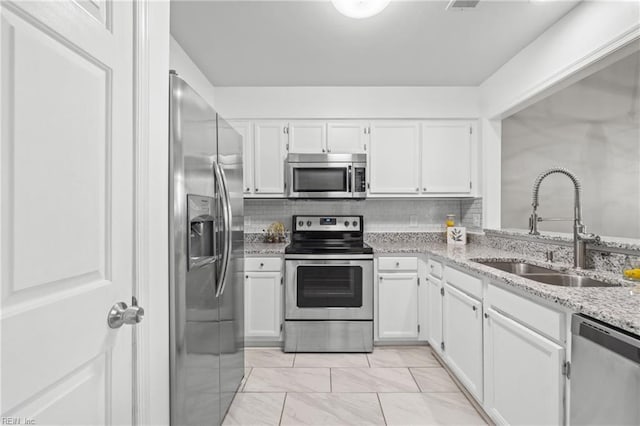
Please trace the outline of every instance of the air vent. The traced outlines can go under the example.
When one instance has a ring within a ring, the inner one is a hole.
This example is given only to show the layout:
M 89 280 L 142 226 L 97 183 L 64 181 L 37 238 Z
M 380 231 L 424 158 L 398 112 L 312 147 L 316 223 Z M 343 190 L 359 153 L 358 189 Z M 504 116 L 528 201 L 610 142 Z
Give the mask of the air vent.
M 447 10 L 450 9 L 456 9 L 475 8 L 476 6 L 479 2 L 479 0 L 451 0 L 448 4 L 446 8 Z

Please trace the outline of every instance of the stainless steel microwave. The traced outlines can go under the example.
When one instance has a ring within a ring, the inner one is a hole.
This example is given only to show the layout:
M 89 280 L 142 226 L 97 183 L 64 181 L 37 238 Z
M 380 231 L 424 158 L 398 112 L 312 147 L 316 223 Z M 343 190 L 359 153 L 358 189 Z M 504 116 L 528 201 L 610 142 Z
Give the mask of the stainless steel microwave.
M 337 154 L 332 153 L 324 154 L 288 154 L 286 172 L 288 197 L 297 199 L 304 198 L 366 198 L 366 154 Z

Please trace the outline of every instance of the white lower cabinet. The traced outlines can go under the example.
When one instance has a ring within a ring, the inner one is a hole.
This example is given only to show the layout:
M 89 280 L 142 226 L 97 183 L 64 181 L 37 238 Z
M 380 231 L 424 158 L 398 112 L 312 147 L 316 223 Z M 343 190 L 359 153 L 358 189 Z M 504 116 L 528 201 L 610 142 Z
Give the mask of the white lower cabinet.
M 420 293 L 418 273 L 418 257 L 379 257 L 376 280 L 376 340 L 420 340 Z
M 441 280 L 431 275 L 427 276 L 428 296 L 428 341 L 434 351 L 442 355 L 443 336 L 442 331 L 442 302 L 444 294 L 444 291 Z
M 482 302 L 456 289 L 445 282 L 444 287 L 443 310 L 443 324 L 444 358 L 451 369 L 465 386 L 480 402 L 483 398 L 483 337 Z
M 378 276 L 378 331 L 380 339 L 391 338 L 396 338 L 417 339 L 419 334 L 418 325 L 418 297 L 417 272 L 413 273 L 379 273 Z
M 487 309 L 485 323 L 485 372 L 486 390 L 484 404 L 488 413 L 498 424 L 521 425 L 554 425 L 563 423 L 563 398 L 564 378 L 562 371 L 566 350 L 561 346 L 513 320 L 492 309 Z
M 246 262 L 245 281 L 245 339 L 281 341 L 283 317 L 282 305 L 283 293 L 283 278 L 281 270 L 281 260 L 272 258 L 248 258 Z

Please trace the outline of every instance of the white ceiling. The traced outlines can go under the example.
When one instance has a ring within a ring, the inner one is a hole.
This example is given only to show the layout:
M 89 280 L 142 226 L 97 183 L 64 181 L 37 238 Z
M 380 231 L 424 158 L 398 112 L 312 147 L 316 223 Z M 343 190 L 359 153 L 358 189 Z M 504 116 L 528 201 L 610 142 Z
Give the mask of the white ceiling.
M 446 10 L 447 1 L 393 1 L 380 15 L 361 20 L 347 18 L 338 13 L 329 1 L 175 1 L 171 2 L 171 33 L 212 83 L 216 86 L 475 86 L 479 84 L 576 5 L 578 1 L 481 0 L 476 9 Z

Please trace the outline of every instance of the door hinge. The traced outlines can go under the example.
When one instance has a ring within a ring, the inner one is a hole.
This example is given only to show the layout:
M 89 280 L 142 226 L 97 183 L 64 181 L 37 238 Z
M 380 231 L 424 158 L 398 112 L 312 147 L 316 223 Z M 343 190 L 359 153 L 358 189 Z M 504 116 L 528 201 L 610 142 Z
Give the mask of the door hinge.
M 289 143 L 287 143 L 286 146 L 286 151 L 289 151 Z
M 445 343 L 443 342 L 441 342 L 441 350 L 444 351 L 445 349 Z
M 284 331 L 283 330 L 283 325 L 281 322 L 280 327 L 280 332 Z
M 420 333 L 420 323 L 419 325 L 418 323 L 417 328 L 418 333 Z
M 281 286 L 283 284 L 284 280 L 283 276 L 282 278 L 281 276 L 280 282 Z
M 370 189 L 370 184 L 371 183 L 367 182 L 367 188 Z
M 285 126 L 284 128 L 283 126 L 283 133 L 285 134 L 289 134 L 289 127 Z
M 472 184 L 471 180 L 469 184 L 470 190 L 472 189 Z
M 285 191 L 287 187 L 287 183 L 285 182 L 284 182 L 284 187 Z
M 566 361 L 563 365 L 562 370 L 562 374 L 568 378 L 569 379 L 570 379 L 571 369 L 571 365 L 570 361 Z
M 440 291 L 441 296 L 444 296 L 444 288 L 441 288 Z
M 420 279 L 418 276 L 417 281 L 417 285 L 420 286 Z
M 367 146 L 368 145 L 364 144 L 364 151 L 367 151 Z
M 469 129 L 470 133 L 471 135 L 472 133 L 472 127 L 471 125 Z

